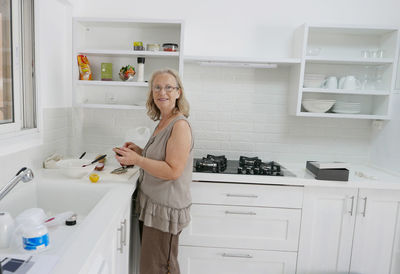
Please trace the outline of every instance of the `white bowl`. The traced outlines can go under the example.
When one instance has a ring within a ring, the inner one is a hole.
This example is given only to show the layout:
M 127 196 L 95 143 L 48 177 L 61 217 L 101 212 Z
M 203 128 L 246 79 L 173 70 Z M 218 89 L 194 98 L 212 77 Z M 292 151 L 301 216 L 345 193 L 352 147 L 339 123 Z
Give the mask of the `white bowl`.
M 82 167 L 82 165 L 89 164 L 91 160 L 77 159 L 64 159 L 66 160 L 61 160 L 57 162 L 57 166 L 58 166 L 62 174 L 63 174 L 67 177 L 72 178 L 81 178 L 88 174 L 89 172 L 93 170 L 94 166 L 95 165 L 91 165 L 86 167 Z
M 334 105 L 336 101 L 334 100 L 319 100 L 307 99 L 302 101 L 302 104 L 305 110 L 309 112 L 322 113 L 324 113 L 331 109 L 333 105 Z

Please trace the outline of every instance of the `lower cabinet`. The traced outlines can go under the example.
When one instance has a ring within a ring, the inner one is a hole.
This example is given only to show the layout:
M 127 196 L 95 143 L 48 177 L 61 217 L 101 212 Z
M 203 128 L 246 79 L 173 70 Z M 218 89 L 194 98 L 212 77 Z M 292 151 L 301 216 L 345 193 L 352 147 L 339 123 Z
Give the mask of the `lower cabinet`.
M 400 273 L 399 263 L 400 259 L 400 191 L 367 189 L 343 188 L 305 187 L 303 211 L 298 259 L 297 273 L 301 274 L 318 273 L 345 273 L 378 274 Z
M 248 273 L 255 274 L 288 274 L 295 273 L 297 252 L 262 251 L 258 250 L 240 249 L 212 248 L 201 247 L 181 246 L 179 252 L 180 253 L 179 258 L 181 273 L 190 274 L 244 274 Z
M 303 193 L 303 187 L 217 183 L 193 182 L 192 187 L 193 204 L 191 210 L 191 216 L 192 220 L 189 226 L 182 231 L 180 239 L 179 261 L 182 273 L 188 274 L 199 273 L 216 274 L 233 273 L 294 274 L 296 270 L 296 263 L 300 228 Z
M 91 264 L 90 268 L 87 273 L 92 274 L 129 274 L 129 261 L 130 221 L 130 212 L 131 206 L 129 201 L 129 205 L 126 206 L 123 212 L 118 213 L 114 220 L 110 220 L 111 224 L 103 235 L 96 248 L 93 262 Z

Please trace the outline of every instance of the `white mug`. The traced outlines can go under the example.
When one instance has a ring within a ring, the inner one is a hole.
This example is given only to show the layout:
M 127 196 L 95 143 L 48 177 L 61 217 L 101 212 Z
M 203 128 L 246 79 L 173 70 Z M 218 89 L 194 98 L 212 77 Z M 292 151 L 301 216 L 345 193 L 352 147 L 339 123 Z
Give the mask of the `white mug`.
M 327 78 L 326 78 L 323 83 L 322 86 L 323 88 L 330 89 L 337 89 L 338 87 L 338 82 L 336 77 L 335 76 L 331 76 Z
M 339 88 L 342 89 L 351 90 L 360 89 L 361 85 L 360 81 L 354 76 L 350 75 L 349 76 L 345 76 L 340 78 L 339 83 Z

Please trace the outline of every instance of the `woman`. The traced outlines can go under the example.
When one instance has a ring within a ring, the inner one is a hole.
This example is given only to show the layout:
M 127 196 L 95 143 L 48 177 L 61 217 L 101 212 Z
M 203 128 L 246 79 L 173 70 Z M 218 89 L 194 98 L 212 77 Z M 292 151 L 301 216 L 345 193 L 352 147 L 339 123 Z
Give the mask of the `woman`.
M 190 223 L 190 208 L 191 204 L 190 185 L 192 179 L 193 143 L 191 128 L 187 118 L 189 114 L 189 106 L 185 97 L 182 83 L 177 73 L 169 69 L 154 72 L 149 85 L 150 89 L 146 105 L 148 116 L 155 121 L 160 120 L 148 142 L 143 149 L 131 142 L 125 143 L 123 147 L 113 149 L 117 154 L 116 159 L 123 165 L 138 165 L 142 170 L 138 181 L 139 189 L 136 201 L 136 213 L 138 214 L 141 227 L 141 241 L 140 274 L 180 273 L 177 257 L 178 251 L 178 240 L 181 230 Z

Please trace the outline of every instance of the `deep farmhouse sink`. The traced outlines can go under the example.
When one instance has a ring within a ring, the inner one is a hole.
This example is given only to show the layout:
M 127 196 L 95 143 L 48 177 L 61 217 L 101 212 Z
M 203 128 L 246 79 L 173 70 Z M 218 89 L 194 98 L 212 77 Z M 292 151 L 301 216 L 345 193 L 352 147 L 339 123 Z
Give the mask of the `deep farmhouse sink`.
M 0 203 L 0 211 L 10 213 L 14 218 L 24 210 L 35 207 L 42 208 L 49 217 L 62 212 L 72 211 L 78 215 L 76 226 L 69 226 L 61 225 L 49 228 L 50 247 L 37 254 L 31 253 L 38 262 L 41 257 L 52 256 L 55 267 L 47 273 L 81 273 L 81 269 L 87 264 L 86 260 L 101 237 L 103 230 L 107 228 L 113 220 L 114 213 L 119 210 L 123 201 L 129 201 L 135 186 L 134 180 L 127 182 L 107 182 L 91 183 L 87 180 L 75 180 L 60 178 L 53 175 L 35 176 L 32 182 L 18 184 Z M 16 258 L 26 256 L 27 252 L 23 250 L 14 243 L 9 249 L 0 249 L 0 259 L 12 255 Z

